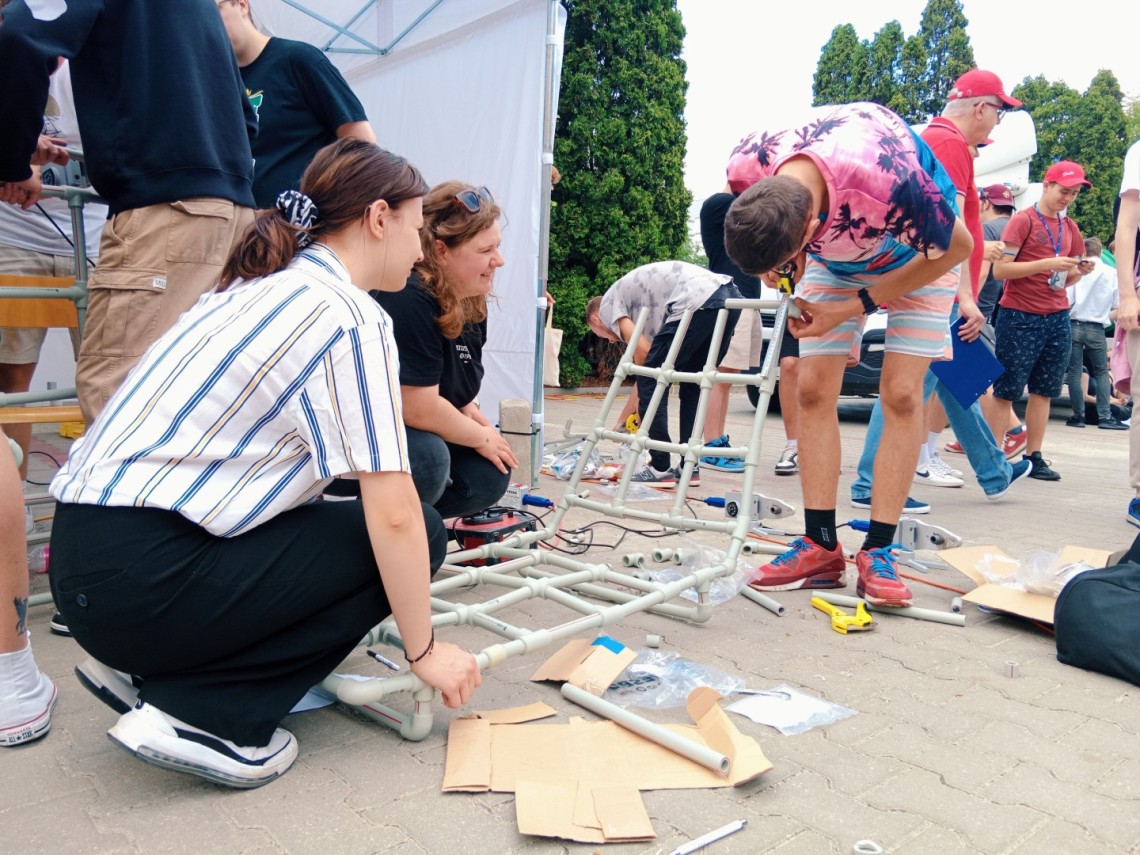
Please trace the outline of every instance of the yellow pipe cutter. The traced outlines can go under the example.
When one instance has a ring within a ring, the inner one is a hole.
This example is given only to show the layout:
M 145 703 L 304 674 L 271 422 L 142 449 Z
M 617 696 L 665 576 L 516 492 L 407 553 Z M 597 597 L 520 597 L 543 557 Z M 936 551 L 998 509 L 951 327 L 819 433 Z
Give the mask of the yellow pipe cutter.
M 813 597 L 811 601 L 812 606 L 830 616 L 832 621 L 832 629 L 842 634 L 846 634 L 850 631 L 868 631 L 874 628 L 873 619 L 862 600 L 858 603 L 854 615 L 848 614 L 838 607 L 829 603 L 818 597 Z

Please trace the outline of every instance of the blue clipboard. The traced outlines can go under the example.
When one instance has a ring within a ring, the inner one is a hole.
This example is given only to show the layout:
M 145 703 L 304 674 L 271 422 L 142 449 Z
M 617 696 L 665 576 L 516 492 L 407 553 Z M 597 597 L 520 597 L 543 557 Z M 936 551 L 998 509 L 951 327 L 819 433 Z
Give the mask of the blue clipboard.
M 959 317 L 950 327 L 953 344 L 953 359 L 948 361 L 939 361 L 931 363 L 931 370 L 942 384 L 947 388 L 964 409 L 968 409 L 1005 370 L 981 335 L 972 342 L 965 342 L 958 335 L 963 319 Z

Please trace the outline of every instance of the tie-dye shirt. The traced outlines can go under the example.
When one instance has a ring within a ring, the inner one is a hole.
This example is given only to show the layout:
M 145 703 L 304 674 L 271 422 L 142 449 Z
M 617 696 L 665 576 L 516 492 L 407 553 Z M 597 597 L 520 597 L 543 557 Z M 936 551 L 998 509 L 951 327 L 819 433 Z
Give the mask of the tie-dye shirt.
M 726 171 L 732 192 L 740 193 L 762 178 L 772 177 L 783 163 L 794 156 L 808 156 L 821 173 L 828 187 L 829 210 L 806 251 L 838 275 L 877 275 L 901 266 L 920 253 L 929 258 L 938 258 L 949 248 L 956 215 L 956 192 L 954 184 L 926 145 L 899 116 L 878 104 L 863 102 L 816 108 L 802 125 L 784 130 L 755 132 L 745 137 L 733 151 Z

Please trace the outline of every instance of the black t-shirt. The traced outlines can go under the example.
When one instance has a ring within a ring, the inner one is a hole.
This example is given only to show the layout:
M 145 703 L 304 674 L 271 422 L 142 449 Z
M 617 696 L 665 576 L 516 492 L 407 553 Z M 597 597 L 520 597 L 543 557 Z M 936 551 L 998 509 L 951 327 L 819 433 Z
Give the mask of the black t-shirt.
M 732 276 L 735 284 L 744 298 L 756 299 L 760 297 L 760 278 L 744 273 L 732 260 L 725 249 L 724 240 L 724 222 L 728 210 L 737 196 L 730 193 L 717 193 L 705 200 L 700 211 L 700 221 L 702 245 L 709 262 L 709 269 L 716 273 Z
M 467 325 L 456 339 L 445 339 L 436 322 L 440 314 L 439 304 L 422 286 L 414 273 L 404 290 L 397 292 L 370 292 L 379 304 L 392 318 L 399 355 L 401 385 L 420 387 L 438 385 L 441 396 L 457 408 L 465 406 L 477 397 L 484 372 L 481 356 L 486 337 L 486 322 Z
M 367 117 L 363 107 L 339 72 L 320 50 L 306 43 L 272 37 L 256 60 L 240 70 L 249 100 L 258 116 L 259 130 L 251 145 L 254 158 L 254 197 L 259 208 L 271 207 L 282 190 L 297 188 L 301 177 L 316 151 L 336 140 L 336 129 L 346 123 L 365 121 Z

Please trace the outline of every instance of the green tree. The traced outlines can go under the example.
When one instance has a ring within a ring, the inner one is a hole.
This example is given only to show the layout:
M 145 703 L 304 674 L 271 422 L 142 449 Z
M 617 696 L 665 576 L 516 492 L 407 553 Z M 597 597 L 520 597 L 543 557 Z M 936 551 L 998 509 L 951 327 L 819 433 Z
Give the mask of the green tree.
M 896 20 L 892 20 L 876 33 L 872 41 L 863 43 L 867 62 L 867 71 L 860 97 L 894 109 L 896 104 L 904 104 L 905 100 L 900 91 L 902 60 L 905 37 L 900 23 Z
M 1049 166 L 1062 159 L 1072 159 L 1071 155 L 1077 148 L 1076 142 L 1070 138 L 1070 129 L 1073 118 L 1080 112 L 1081 94 L 1062 82 L 1051 82 L 1041 75 L 1024 80 L 1016 86 L 1011 94 L 1024 103 L 1024 108 L 1032 115 L 1036 132 L 1038 150 L 1030 165 L 1030 181 L 1040 181 Z
M 1081 98 L 1078 110 L 1070 122 L 1068 136 L 1073 148 L 1068 158 L 1081 164 L 1093 186 L 1082 191 L 1070 212 L 1086 236 L 1099 236 L 1106 244 L 1114 232 L 1112 213 L 1113 201 L 1119 191 L 1123 167 L 1123 158 L 1128 144 L 1126 118 L 1122 105 L 1123 93 L 1115 76 L 1110 70 L 1100 70 Z
M 1125 99 L 1123 107 L 1126 121 L 1126 139 L 1128 146 L 1140 139 L 1140 97 L 1130 97 Z
M 692 198 L 682 182 L 686 139 L 683 115 L 685 104 L 685 65 L 680 56 L 684 30 L 675 0 L 562 0 L 568 14 L 554 159 L 563 177 L 553 192 L 550 250 L 550 290 L 556 299 L 555 324 L 565 331 L 561 368 L 563 385 L 575 385 L 588 370 L 580 345 L 585 335 L 584 306 L 591 296 L 602 293 L 621 275 L 639 264 L 676 257 L 688 248 L 687 213 Z
M 897 93 L 898 98 L 897 105 L 890 108 L 911 124 L 926 120 L 927 114 L 923 112 L 922 101 L 922 89 L 927 67 L 927 54 L 922 38 L 916 34 L 907 39 L 903 46 L 901 57 L 899 75 L 900 84 Z
M 925 49 L 926 63 L 919 102 L 923 120 L 941 113 L 952 84 L 960 75 L 976 66 L 966 30 L 968 23 L 960 0 L 929 0 L 923 12 L 918 35 Z
M 828 41 L 822 49 L 813 80 L 813 105 L 848 103 L 852 101 L 861 100 L 863 96 L 863 82 L 867 68 L 867 59 L 864 46 L 859 40 L 853 25 L 845 24 L 834 28 Z

